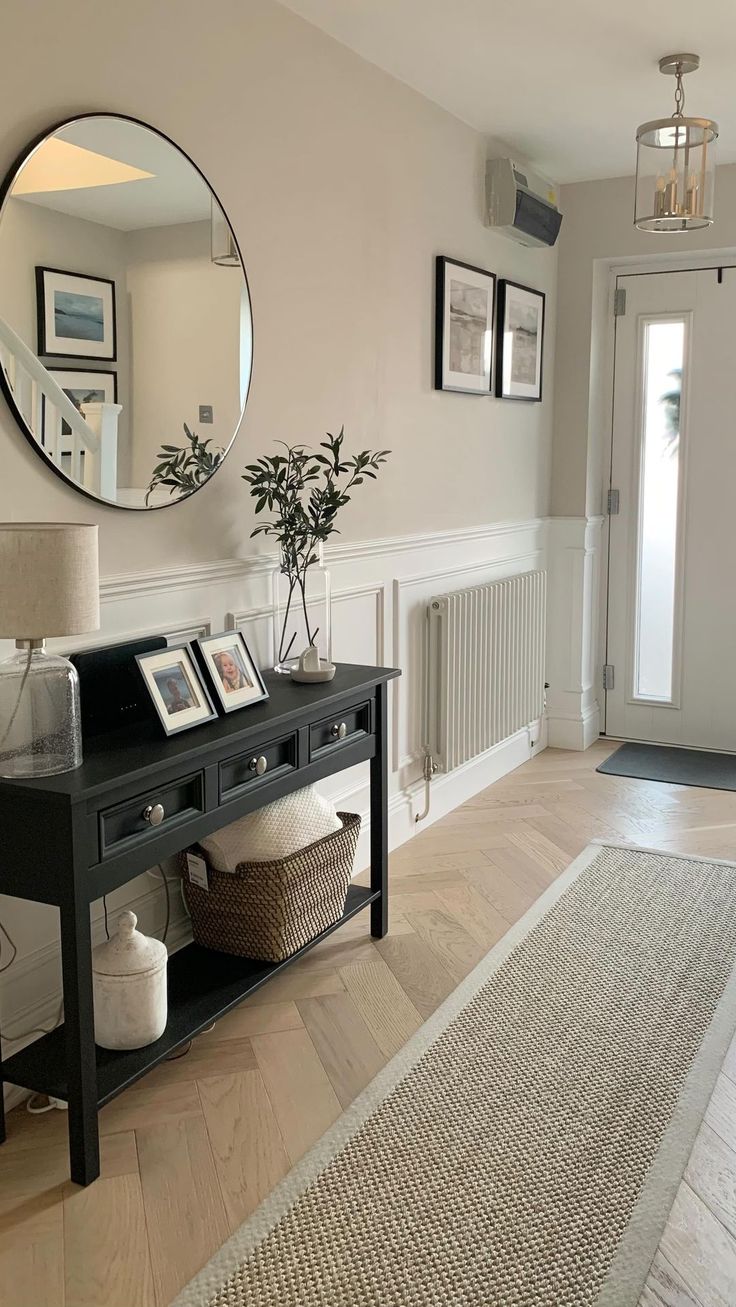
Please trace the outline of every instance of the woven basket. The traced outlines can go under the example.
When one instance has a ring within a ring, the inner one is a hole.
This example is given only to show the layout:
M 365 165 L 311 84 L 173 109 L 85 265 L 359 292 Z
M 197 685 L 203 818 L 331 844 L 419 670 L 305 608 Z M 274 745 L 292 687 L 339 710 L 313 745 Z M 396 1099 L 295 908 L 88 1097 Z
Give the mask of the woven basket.
M 187 875 L 186 853 L 180 856 L 183 895 L 191 917 L 194 939 L 199 944 L 210 949 L 263 961 L 278 962 L 285 960 L 338 920 L 342 915 L 353 866 L 360 827 L 360 816 L 338 812 L 342 827 L 289 857 L 265 862 L 241 862 L 233 873 L 222 873 L 208 866 L 208 890 L 191 883 Z

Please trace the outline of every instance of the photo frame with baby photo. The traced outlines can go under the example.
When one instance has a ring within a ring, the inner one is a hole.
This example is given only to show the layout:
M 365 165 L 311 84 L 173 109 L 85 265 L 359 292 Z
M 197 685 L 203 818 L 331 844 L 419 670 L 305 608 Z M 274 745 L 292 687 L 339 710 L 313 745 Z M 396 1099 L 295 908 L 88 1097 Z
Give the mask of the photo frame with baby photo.
M 193 650 L 189 644 L 177 646 L 136 655 L 136 660 L 157 713 L 167 735 L 172 735 L 197 725 L 217 718 L 218 714 L 197 667 Z
M 217 701 L 225 713 L 268 699 L 269 695 L 262 676 L 249 650 L 243 635 L 239 630 L 232 630 L 214 635 L 198 638 L 196 642 L 200 661 L 205 670 Z

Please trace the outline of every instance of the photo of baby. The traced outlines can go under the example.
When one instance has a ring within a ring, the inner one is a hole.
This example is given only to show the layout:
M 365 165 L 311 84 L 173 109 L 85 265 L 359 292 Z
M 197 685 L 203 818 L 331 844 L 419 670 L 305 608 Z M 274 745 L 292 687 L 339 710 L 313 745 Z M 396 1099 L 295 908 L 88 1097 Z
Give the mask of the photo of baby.
M 239 649 L 234 645 L 233 647 L 213 653 L 212 659 L 220 678 L 224 692 L 230 694 L 236 691 L 253 688 L 253 683 L 246 670 Z
M 262 676 L 241 632 L 232 630 L 198 638 L 197 643 L 200 654 L 200 659 L 208 674 L 210 683 L 220 703 L 220 707 L 227 713 L 268 698 L 268 692 Z

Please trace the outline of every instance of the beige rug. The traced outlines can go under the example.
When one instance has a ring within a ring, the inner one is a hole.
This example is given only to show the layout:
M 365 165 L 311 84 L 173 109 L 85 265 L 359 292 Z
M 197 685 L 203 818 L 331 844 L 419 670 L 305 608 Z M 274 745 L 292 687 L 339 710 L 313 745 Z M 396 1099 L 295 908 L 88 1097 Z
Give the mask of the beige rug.
M 736 1025 L 736 865 L 601 845 L 591 846 L 487 957 L 177 1299 L 175 1307 L 534 1307 L 635 1307 L 716 1077 Z

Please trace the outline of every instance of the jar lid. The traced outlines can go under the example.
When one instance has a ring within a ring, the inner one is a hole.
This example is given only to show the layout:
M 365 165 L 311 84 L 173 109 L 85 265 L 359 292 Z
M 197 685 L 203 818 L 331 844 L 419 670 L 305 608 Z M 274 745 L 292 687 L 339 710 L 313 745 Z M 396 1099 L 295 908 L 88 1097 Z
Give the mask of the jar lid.
M 133 975 L 161 968 L 166 962 L 168 954 L 165 943 L 136 931 L 137 917 L 132 911 L 126 910 L 120 914 L 117 931 L 112 937 L 95 948 L 92 954 L 92 968 L 97 974 L 117 976 Z

